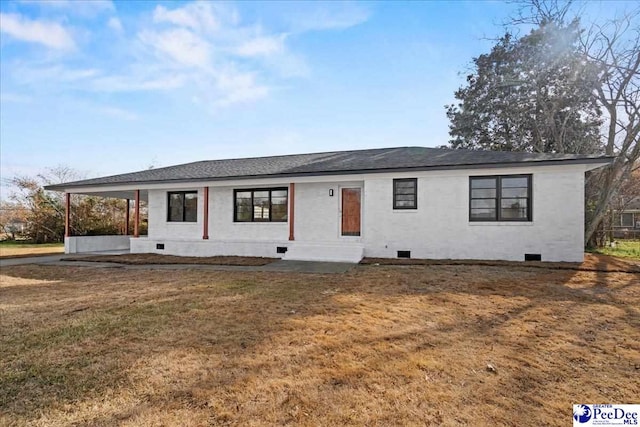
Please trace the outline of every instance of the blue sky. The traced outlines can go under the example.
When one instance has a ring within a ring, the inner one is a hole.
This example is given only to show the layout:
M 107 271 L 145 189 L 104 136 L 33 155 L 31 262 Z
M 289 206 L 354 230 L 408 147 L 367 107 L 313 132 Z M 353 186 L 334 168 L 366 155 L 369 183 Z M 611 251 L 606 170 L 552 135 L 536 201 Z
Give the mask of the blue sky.
M 419 2 L 274 2 L 127 2 L 65 0 L 0 2 L 0 124 L 1 172 L 3 180 L 17 174 L 33 175 L 48 167 L 66 165 L 92 177 L 207 159 L 412 145 L 435 146 L 447 143 L 448 125 L 443 106 L 453 101 L 453 92 L 464 82 L 464 72 L 473 57 L 489 50 L 492 43 L 489 39 L 503 33 L 501 25 L 514 10 L 514 4 L 493 1 Z M 593 16 L 623 7 L 631 2 L 592 2 L 587 5 Z M 3 186 L 1 197 L 7 197 L 7 188 Z

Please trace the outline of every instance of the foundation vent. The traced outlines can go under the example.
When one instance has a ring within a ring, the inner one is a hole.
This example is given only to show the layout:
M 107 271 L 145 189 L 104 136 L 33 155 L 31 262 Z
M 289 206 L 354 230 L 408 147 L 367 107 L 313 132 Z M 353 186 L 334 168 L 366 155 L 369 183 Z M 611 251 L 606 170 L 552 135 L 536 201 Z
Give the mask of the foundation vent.
M 411 258 L 411 251 L 397 251 L 397 258 Z
M 541 254 L 525 254 L 524 256 L 524 260 L 527 261 L 541 261 Z
M 282 254 L 286 253 L 288 248 L 286 247 L 278 246 L 276 249 L 276 250 L 278 254 Z
M 164 250 L 165 248 L 165 247 L 164 243 L 157 243 L 156 245 L 156 249 L 159 250 Z

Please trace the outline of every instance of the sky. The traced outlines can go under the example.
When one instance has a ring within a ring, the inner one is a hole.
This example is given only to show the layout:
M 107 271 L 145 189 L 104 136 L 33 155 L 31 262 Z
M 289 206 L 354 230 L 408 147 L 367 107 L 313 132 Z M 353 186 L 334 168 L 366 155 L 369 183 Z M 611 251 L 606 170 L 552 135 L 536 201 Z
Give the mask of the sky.
M 448 142 L 448 125 L 444 105 L 454 102 L 454 91 L 463 84 L 472 58 L 489 51 L 493 39 L 504 32 L 503 24 L 516 10 L 515 4 L 498 1 L 354 2 L 193 2 L 38 0 L 2 1 L 0 10 L 0 199 L 8 196 L 7 180 L 14 176 L 33 176 L 55 166 L 68 166 L 88 178 L 202 160 L 398 146 L 440 146 Z M 597 16 L 628 6 L 631 2 L 587 2 L 586 13 Z

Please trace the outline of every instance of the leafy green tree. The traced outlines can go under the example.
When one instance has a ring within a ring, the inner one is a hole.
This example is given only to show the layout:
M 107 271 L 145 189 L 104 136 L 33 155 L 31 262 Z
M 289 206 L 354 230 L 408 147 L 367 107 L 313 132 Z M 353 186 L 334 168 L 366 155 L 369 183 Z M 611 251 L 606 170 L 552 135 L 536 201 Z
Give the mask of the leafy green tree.
M 522 38 L 517 39 L 508 33 L 500 38 L 489 54 L 483 54 L 473 60 L 474 70 L 467 78 L 467 84 L 454 93 L 458 103 L 446 106 L 450 122 L 451 147 L 456 148 L 516 151 L 571 153 L 592 153 L 602 150 L 599 132 L 601 122 L 601 111 L 593 93 L 599 85 L 598 67 L 587 59 L 580 49 L 580 29 L 576 21 L 567 26 L 562 26 L 551 23 L 538 27 Z

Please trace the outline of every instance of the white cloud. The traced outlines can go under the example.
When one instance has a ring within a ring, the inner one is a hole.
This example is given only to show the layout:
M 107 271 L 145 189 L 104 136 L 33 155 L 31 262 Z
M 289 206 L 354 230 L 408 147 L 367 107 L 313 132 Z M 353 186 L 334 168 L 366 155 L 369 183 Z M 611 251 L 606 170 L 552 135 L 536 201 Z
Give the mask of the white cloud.
M 153 13 L 153 19 L 155 23 L 168 23 L 183 27 L 186 27 L 198 32 L 212 32 L 218 29 L 220 24 L 215 15 L 213 2 L 193 2 L 181 8 L 170 10 L 162 6 L 157 6 Z
M 234 70 L 228 70 L 217 75 L 216 81 L 216 85 L 219 91 L 219 96 L 214 102 L 214 107 L 226 107 L 235 104 L 259 100 L 267 96 L 269 92 L 269 88 L 256 82 L 256 76 L 251 73 L 240 73 Z
M 284 43 L 286 35 L 282 34 L 282 35 L 270 37 L 265 36 L 253 38 L 242 43 L 236 48 L 236 53 L 241 56 L 251 57 L 256 56 L 266 56 L 284 52 L 285 48 Z
M 32 85 L 46 82 L 55 81 L 59 83 L 71 83 L 76 84 L 81 81 L 90 79 L 96 77 L 102 73 L 97 69 L 70 68 L 62 65 L 46 66 L 42 67 L 22 65 L 16 68 L 16 79 L 22 83 Z
M 32 20 L 25 18 L 18 14 L 8 13 L 10 14 L 0 13 L 0 32 L 5 33 L 18 40 L 41 44 L 54 49 L 67 50 L 75 48 L 75 43 L 69 32 L 62 25 L 52 22 Z
M 110 29 L 119 34 L 122 34 L 124 31 L 121 21 L 116 17 L 112 17 L 108 20 L 107 25 Z
M 292 21 L 291 23 L 293 31 L 300 32 L 326 30 L 338 30 L 345 29 L 359 25 L 367 21 L 372 13 L 360 3 L 347 3 L 329 2 L 327 3 L 301 3 L 306 6 L 297 12 L 292 14 Z
M 182 88 L 185 84 L 185 77 L 179 74 L 160 77 L 144 76 L 139 76 L 135 75 L 116 75 L 103 77 L 92 80 L 88 89 L 100 92 L 129 92 L 152 91 L 167 91 Z
M 185 66 L 205 67 L 209 65 L 209 53 L 210 47 L 207 42 L 187 29 L 181 28 L 177 28 L 159 32 L 151 31 L 144 31 L 139 36 L 140 40 L 155 51 L 157 55 L 170 59 Z
M 108 1 L 96 5 L 89 1 L 84 7 L 93 8 L 95 15 L 100 11 L 111 11 L 101 25 L 102 30 L 110 30 L 103 36 L 87 27 L 77 26 L 76 31 L 86 45 L 96 40 L 107 40 L 110 44 L 107 54 L 83 50 L 82 63 L 74 56 L 74 63 L 57 62 L 59 57 L 38 58 L 32 62 L 22 60 L 11 65 L 15 81 L 29 86 L 41 85 L 49 91 L 64 91 L 69 89 L 109 93 L 148 91 L 180 91 L 185 97 L 209 109 L 216 110 L 238 104 L 254 102 L 268 96 L 287 79 L 310 75 L 309 66 L 303 57 L 291 51 L 288 41 L 306 31 L 349 28 L 367 20 L 368 12 L 357 4 L 296 4 L 291 8 L 301 12 L 293 21 L 289 32 L 273 31 L 259 23 L 242 23 L 236 9 L 228 4 L 203 1 L 180 3 L 173 7 L 161 5 L 134 20 L 129 20 L 127 31 L 136 31 L 135 37 L 114 37 L 114 34 L 124 34 L 124 29 L 112 3 Z M 36 42 L 60 49 L 74 47 L 75 43 L 65 28 L 57 24 L 31 21 L 10 13 L 8 27 L 2 21 L 2 31 L 21 39 Z M 46 6 L 50 10 L 56 7 L 67 16 L 78 13 L 73 10 L 76 0 L 62 0 Z M 134 117 L 118 110 L 106 109 L 102 113 L 130 120 Z

